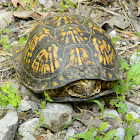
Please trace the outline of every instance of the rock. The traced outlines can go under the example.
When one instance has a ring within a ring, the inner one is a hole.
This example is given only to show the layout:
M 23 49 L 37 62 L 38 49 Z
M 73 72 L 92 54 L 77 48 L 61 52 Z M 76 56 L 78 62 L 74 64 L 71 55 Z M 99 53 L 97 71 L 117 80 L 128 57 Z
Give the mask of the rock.
M 15 134 L 17 128 L 18 122 L 18 117 L 16 112 L 11 110 L 9 110 L 3 119 L 0 120 L 0 140 L 14 140 Z
M 114 136 L 117 136 L 121 139 L 119 140 L 124 140 L 125 132 L 126 131 L 122 128 L 115 129 L 118 131 Z
M 140 140 L 140 135 L 136 135 L 138 136 L 134 136 L 133 140 Z
M 21 100 L 21 105 L 19 107 L 21 111 L 27 111 L 31 109 L 31 106 L 28 100 L 29 100 L 28 97 L 29 96 L 25 96 L 23 100 Z
M 36 103 L 40 103 L 41 102 L 39 98 L 35 97 L 40 95 L 41 94 L 36 94 L 31 91 L 23 85 L 21 85 L 21 92 L 24 96 L 28 96 L 30 100 L 36 102 Z
M 29 103 L 32 109 L 32 111 L 34 111 L 38 109 L 38 104 L 37 103 L 33 101 L 29 101 Z
M 127 106 L 128 110 L 125 110 L 126 112 L 127 113 L 131 111 L 133 111 L 137 110 L 138 106 L 130 102 L 126 101 L 125 102 Z
M 29 134 L 28 134 L 24 136 L 22 140 L 36 140 L 36 139 L 33 135 Z
M 73 127 L 69 127 L 66 133 L 66 139 L 68 139 L 68 135 L 70 137 L 73 137 L 75 135 L 76 131 Z
M 122 126 L 122 124 L 120 120 L 118 120 L 121 119 L 117 111 L 113 109 L 106 109 L 104 113 L 105 115 L 104 122 L 105 120 L 105 122 L 109 122 L 109 124 L 115 129 L 123 127 Z M 111 114 L 117 116 L 119 119 L 112 117 L 114 116 L 108 115 L 105 114 Z
M 33 134 L 35 131 L 35 127 L 36 129 L 39 119 L 40 118 L 34 118 L 25 122 L 20 125 L 18 131 L 21 136 L 27 136 L 29 134 Z
M 66 135 L 66 131 L 67 133 L 66 129 L 64 130 L 63 130 L 57 133 L 55 133 L 55 140 L 57 139 L 57 134 L 59 138 L 58 140 L 63 140 Z
M 114 128 L 109 124 L 108 125 L 104 130 L 103 128 L 102 132 L 106 133 Z
M 140 116 L 140 107 L 138 107 L 136 111 L 138 115 L 139 114 Z
M 134 52 L 136 53 L 133 53 L 130 59 L 130 65 L 132 66 L 137 63 L 140 63 L 140 53 L 138 52 Z
M 132 96 L 128 98 L 128 101 L 133 103 L 139 106 L 140 104 L 140 90 L 138 88 L 138 92 L 137 90 L 135 94 L 132 94 Z
M 127 115 L 130 114 L 132 115 L 134 120 L 137 119 L 139 119 L 140 116 L 135 112 L 133 111 L 131 111 L 127 113 Z
M 45 109 L 42 110 L 42 114 L 45 118 L 45 120 L 43 120 L 47 123 L 45 124 L 46 123 L 41 123 L 41 126 L 49 129 L 54 132 L 57 132 L 57 128 L 59 132 L 67 123 L 71 121 L 72 117 L 71 115 L 73 110 L 71 105 L 69 104 L 53 103 L 48 103 L 45 108 Z
M 131 122 L 136 124 L 132 125 L 134 124 L 131 125 L 135 127 L 134 128 L 137 130 L 137 134 L 140 134 L 140 124 L 138 123 L 135 123 L 135 120 L 134 122 Z
M 52 7 L 54 3 L 53 0 L 38 0 L 38 2 L 40 2 L 44 7 L 48 9 Z
M 56 140 L 54 138 L 54 134 L 52 133 L 48 130 L 47 129 L 47 134 L 45 136 L 46 139 L 49 140 Z

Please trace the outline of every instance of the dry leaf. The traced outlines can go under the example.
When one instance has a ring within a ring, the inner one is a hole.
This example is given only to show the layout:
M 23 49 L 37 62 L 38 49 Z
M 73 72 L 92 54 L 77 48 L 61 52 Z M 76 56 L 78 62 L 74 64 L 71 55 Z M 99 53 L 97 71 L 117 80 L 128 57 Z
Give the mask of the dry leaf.
M 18 3 L 25 9 L 26 5 L 23 1 L 24 0 L 11 0 L 15 8 L 16 8 Z
M 34 12 L 32 11 L 12 11 L 11 13 L 16 17 L 23 19 L 27 19 L 32 16 L 29 16 Z
M 13 14 L 12 16 L 11 12 L 9 12 L 1 11 L 0 14 L 0 29 L 3 29 L 9 25 L 10 22 L 11 24 L 12 20 Z
M 15 8 L 16 8 L 18 3 L 19 3 L 19 0 L 11 0 Z

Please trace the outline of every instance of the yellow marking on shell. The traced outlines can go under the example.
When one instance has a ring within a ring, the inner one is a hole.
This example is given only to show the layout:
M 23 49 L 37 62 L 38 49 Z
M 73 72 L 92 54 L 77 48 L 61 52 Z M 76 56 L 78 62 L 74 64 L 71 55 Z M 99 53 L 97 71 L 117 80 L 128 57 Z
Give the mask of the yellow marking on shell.
M 112 78 L 112 74 L 108 74 L 110 78 Z
M 68 24 L 69 23 L 66 17 L 64 16 L 63 18 L 65 22 L 65 24 Z
M 105 51 L 109 51 L 107 49 L 106 43 L 103 39 L 102 41 L 102 45 L 100 45 L 100 50 L 102 54 L 105 49 L 107 50 Z M 98 41 L 99 43 L 99 40 Z
M 40 22 L 36 23 L 30 31 L 30 33 L 40 24 L 41 27 L 42 23 L 43 22 Z
M 108 43 L 107 47 L 108 45 L 108 51 L 112 50 L 111 49 L 111 47 Z
M 79 37 L 77 36 L 75 36 L 75 37 L 80 44 L 81 42 L 81 41 Z
M 95 26 L 94 25 L 93 30 L 96 30 L 100 32 L 101 33 L 103 33 L 103 30 L 102 29 Z
M 109 64 L 113 64 L 114 60 L 116 56 L 115 52 L 112 48 L 111 50 L 111 46 L 106 44 L 106 41 L 104 40 L 102 40 L 102 45 L 98 45 L 97 41 L 98 43 L 99 41 L 99 40 L 95 38 L 92 39 L 93 45 L 94 45 L 96 50 L 99 54 L 99 62 L 102 63 L 102 61 L 104 65 Z
M 78 60 L 79 65 L 82 65 L 82 62 L 80 56 L 79 49 L 77 47 L 76 49 Z
M 45 82 L 45 85 L 42 85 L 42 89 L 45 89 L 47 87 L 48 83 L 49 82 Z
M 85 59 L 89 57 L 87 53 L 84 48 L 79 48 L 82 52 L 83 54 L 82 55 L 83 59 Z
M 97 53 L 95 53 L 94 55 L 95 59 L 97 57 Z
M 75 44 L 76 42 L 74 35 L 72 31 L 68 31 L 67 33 L 68 35 L 71 34 L 72 39 Z
M 53 86 L 57 86 L 59 84 L 56 82 L 57 81 L 53 82 L 52 83 Z
M 85 39 L 87 42 L 88 38 L 87 37 L 83 37 L 84 35 L 81 30 L 77 27 L 74 27 L 76 29 L 71 28 L 73 27 L 69 27 L 67 28 L 70 30 L 66 31 L 63 29 L 61 29 L 60 34 L 60 36 L 61 41 L 65 40 L 65 44 L 71 43 L 68 41 L 72 41 L 68 39 L 70 39 L 70 35 L 71 36 L 73 43 L 82 43 L 83 41 L 83 44 Z M 58 39 L 57 41 L 59 42 L 60 40 Z
M 70 79 L 72 79 L 72 76 L 66 76 Z
M 100 45 L 102 43 L 99 39 L 98 42 Z
M 97 43 L 97 39 L 95 38 L 92 39 L 93 45 L 95 45 L 95 48 L 98 53 L 99 50 L 99 45 Z
M 105 78 L 106 78 L 106 71 L 105 69 L 103 73 Z
M 58 58 L 58 54 L 57 56 L 59 48 L 54 44 L 51 45 L 55 48 L 53 50 L 54 60 L 55 68 L 58 69 L 59 67 L 59 63 L 57 59 Z
M 94 73 L 97 77 L 98 73 L 98 72 L 94 72 Z
M 54 70 L 53 60 L 52 53 L 50 53 L 49 56 L 50 61 L 51 71 L 52 73 L 56 72 Z
M 80 80 L 81 85 L 86 87 L 88 84 L 88 80 Z
M 88 40 L 88 38 L 86 37 L 83 38 L 86 40 Z
M 93 74 L 89 74 L 91 76 L 95 76 Z
M 54 17 L 53 16 L 53 21 L 54 21 L 58 19 L 58 16 Z
M 57 25 L 55 26 L 59 27 L 60 26 L 62 17 L 59 17 L 57 21 Z
M 93 24 L 89 22 L 88 24 L 87 22 L 88 27 L 91 28 L 93 27 Z
M 46 72 L 50 72 L 54 73 L 55 72 L 54 65 L 55 67 L 57 70 L 59 67 L 59 63 L 57 59 L 58 57 L 57 53 L 59 48 L 54 44 L 50 45 L 52 46 L 49 46 L 47 51 L 44 49 L 40 51 L 34 60 L 31 67 L 32 67 L 34 73 L 40 72 L 39 73 L 41 74 L 39 75 L 46 74 Z M 53 55 L 54 57 L 54 64 L 53 63 Z M 44 57 L 45 57 L 45 60 L 41 59 Z M 50 63 L 50 64 L 48 63 L 49 61 Z

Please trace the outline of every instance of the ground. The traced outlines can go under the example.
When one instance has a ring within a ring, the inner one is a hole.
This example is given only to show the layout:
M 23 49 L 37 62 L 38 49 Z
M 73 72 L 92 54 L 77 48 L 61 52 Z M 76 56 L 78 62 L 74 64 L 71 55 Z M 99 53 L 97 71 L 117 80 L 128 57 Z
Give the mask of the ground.
M 122 78 L 124 82 L 121 83 L 122 87 L 127 87 L 127 83 L 128 84 L 132 85 L 135 92 L 134 95 L 128 88 L 125 93 L 122 89 L 121 100 L 120 98 L 116 100 L 116 93 L 111 96 L 104 97 L 99 99 L 103 106 L 112 109 L 117 110 L 119 116 L 123 118 L 123 113 L 119 112 L 120 106 L 115 106 L 115 101 L 120 103 L 122 102 L 131 108 L 128 112 L 124 112 L 127 114 L 132 110 L 138 114 L 140 119 L 140 112 L 137 111 L 140 104 L 140 85 L 134 85 L 133 78 L 138 75 L 136 80 L 138 83 L 140 72 L 136 69 L 140 69 L 139 65 L 132 69 L 129 73 L 129 67 L 133 67 L 136 63 L 140 63 L 140 1 L 134 0 L 126 1 L 128 0 L 95 0 L 88 0 L 82 1 L 78 4 L 78 0 L 65 1 L 53 0 L 46 0 L 42 1 L 40 0 L 36 1 L 30 0 L 3 0 L 0 3 L 0 62 L 0 87 L 4 86 L 8 81 L 12 86 L 13 88 L 17 89 L 21 100 L 26 96 L 21 91 L 21 86 L 22 86 L 13 66 L 12 57 L 15 53 L 23 48 L 26 42 L 29 32 L 35 23 L 40 20 L 48 17 L 55 14 L 62 13 L 74 13 L 82 15 L 91 18 L 99 26 L 103 28 L 112 39 L 113 42 L 120 60 L 125 60 L 121 62 L 122 73 Z M 73 130 L 77 133 L 84 132 L 88 129 L 91 124 L 92 124 L 98 128 L 100 123 L 96 125 L 95 119 L 100 117 L 99 112 L 102 110 L 93 103 L 72 103 L 73 109 L 72 119 L 81 113 L 85 114 L 73 121 L 65 131 L 64 130 L 59 139 L 63 139 L 68 132 L 68 130 Z M 32 111 L 23 111 L 18 114 L 19 120 L 18 126 L 24 122 L 35 117 L 39 117 Z M 56 133 L 51 132 L 43 129 L 40 136 L 44 136 L 46 133 L 51 135 L 55 140 Z M 131 75 L 130 73 L 136 73 L 131 79 L 127 76 Z M 15 139 L 21 139 L 17 131 Z M 135 109 L 133 109 L 129 106 L 132 103 Z M 121 86 L 118 91 L 117 86 L 115 91 L 120 92 Z M 36 134 L 36 139 L 41 139 Z M 140 132 L 138 132 L 132 136 L 140 134 Z M 128 83 L 124 80 L 129 79 Z M 35 101 L 33 98 L 28 100 Z M 110 100 L 114 100 L 113 104 Z M 114 125 L 113 128 L 117 129 Z M 20 45 L 20 48 L 16 47 Z M 130 80 L 133 82 L 130 84 Z M 140 129 L 140 126 L 136 127 Z

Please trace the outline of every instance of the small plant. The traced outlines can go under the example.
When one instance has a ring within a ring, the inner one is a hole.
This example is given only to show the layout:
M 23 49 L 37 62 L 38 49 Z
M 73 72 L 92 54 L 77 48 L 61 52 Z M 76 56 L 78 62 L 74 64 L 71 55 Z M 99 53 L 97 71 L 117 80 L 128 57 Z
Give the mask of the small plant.
M 117 95 L 115 100 L 111 100 L 110 103 L 112 105 L 113 105 L 118 108 L 118 112 L 122 113 L 123 117 L 122 116 L 123 120 L 122 123 L 126 124 L 125 127 L 125 140 L 132 140 L 132 136 L 136 134 L 136 129 L 132 126 L 131 125 L 135 123 L 139 123 L 139 120 L 134 120 L 132 115 L 130 114 L 128 114 L 127 118 L 126 115 L 126 110 L 128 110 L 127 106 L 128 105 L 124 103 L 126 94 L 126 91 L 129 90 L 133 93 L 136 93 L 133 90 L 133 86 L 135 85 L 139 85 L 140 83 L 140 63 L 138 63 L 134 65 L 130 68 L 130 65 L 126 64 L 124 60 L 122 60 L 120 61 L 121 69 L 122 76 L 123 78 L 123 73 L 126 69 L 127 72 L 128 70 L 127 77 L 126 79 L 122 79 L 115 83 L 114 87 L 114 91 L 116 94 Z
M 44 116 L 42 114 L 42 110 L 45 109 L 46 101 L 52 102 L 54 100 L 51 100 L 48 94 L 44 91 L 45 99 L 45 101 L 42 101 L 41 104 L 41 111 L 40 112 L 36 111 L 33 112 L 39 115 L 39 120 L 37 126 L 35 130 L 36 132 L 36 129 L 40 127 L 40 125 L 42 122 L 45 123 L 47 123 L 43 120 L 45 120 Z
M 132 140 L 132 136 L 137 134 L 137 130 L 132 126 L 136 123 L 139 123 L 140 125 L 140 120 L 139 119 L 135 119 L 134 121 L 134 119 L 132 115 L 133 114 L 128 114 L 125 118 L 127 121 L 127 126 L 125 128 L 125 133 L 126 131 L 125 135 L 125 139 L 128 140 Z
M 140 32 L 138 32 L 136 33 L 139 38 L 140 38 Z
M 113 89 L 116 94 L 117 95 L 116 100 L 111 100 L 110 103 L 112 105 L 117 105 L 120 101 L 124 101 L 125 99 L 126 91 L 129 90 L 133 93 L 136 93 L 133 90 L 133 86 L 135 85 L 139 85 L 140 83 L 140 63 L 138 63 L 134 65 L 130 68 L 130 65 L 126 64 L 124 60 L 122 60 L 120 61 L 121 69 L 122 76 L 123 78 L 123 74 L 124 70 L 127 70 L 128 72 L 127 77 L 126 79 L 122 79 L 116 82 Z
M 0 94 L 0 103 L 1 107 L 5 107 L 9 104 L 11 104 L 15 109 L 19 109 L 18 108 L 21 103 L 20 100 L 20 96 L 18 95 L 16 95 L 17 90 L 11 87 L 10 83 L 5 84 L 7 85 L 1 87 L 0 90 L 1 91 Z
M 113 44 L 117 44 L 116 43 L 117 40 L 121 40 L 121 37 L 119 36 L 115 36 L 117 37 L 114 37 L 111 39 Z
M 101 131 L 105 129 L 108 125 L 108 122 L 106 122 L 102 123 L 99 127 L 100 128 L 95 128 L 91 125 L 89 129 L 90 130 L 84 133 L 80 133 L 75 135 L 74 136 L 78 138 L 83 138 L 84 140 L 108 140 L 112 139 L 117 132 L 117 130 L 111 130 L 106 134 L 102 132 Z M 96 130 L 97 134 L 97 137 L 96 135 L 95 139 L 93 139 L 94 136 L 93 135 Z M 69 140 L 77 140 L 74 138 L 69 138 Z M 102 135 L 99 136 L 100 133 Z
M 36 129 L 40 127 L 41 122 L 47 123 L 43 120 L 45 120 L 44 116 L 42 114 L 42 109 L 46 109 L 45 108 L 44 106 L 47 104 L 45 103 L 47 102 L 43 101 L 41 103 L 41 111 L 40 112 L 36 111 L 33 112 L 37 114 L 40 116 L 39 119 L 37 126 L 37 128 Z
M 77 7 L 75 6 L 77 5 L 72 2 L 73 1 L 68 0 L 64 0 L 64 2 L 61 0 L 60 5 L 61 3 L 61 8 L 56 8 L 58 9 L 60 13 L 68 9 L 69 7 L 69 6 L 73 8 Z
M 3 47 L 3 50 L 10 49 L 8 48 L 12 47 L 12 45 L 8 43 L 9 38 L 8 37 L 8 36 L 3 37 L 4 34 L 11 32 L 11 29 L 3 29 L 5 30 L 0 29 L 0 43 Z

